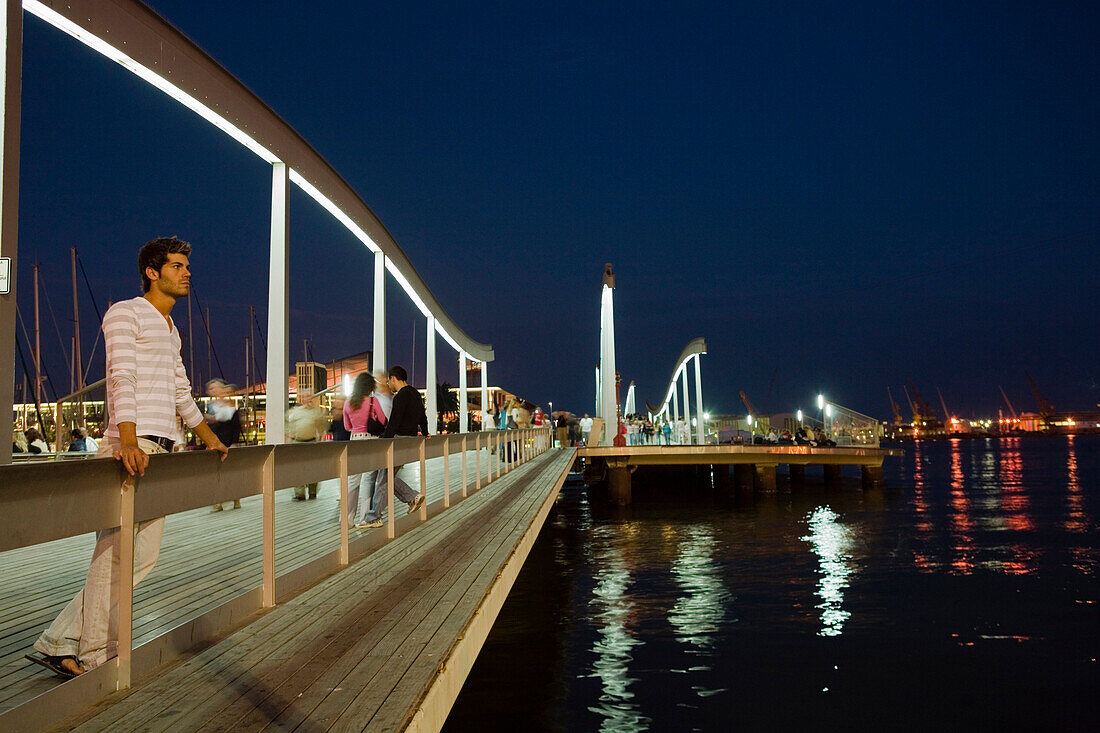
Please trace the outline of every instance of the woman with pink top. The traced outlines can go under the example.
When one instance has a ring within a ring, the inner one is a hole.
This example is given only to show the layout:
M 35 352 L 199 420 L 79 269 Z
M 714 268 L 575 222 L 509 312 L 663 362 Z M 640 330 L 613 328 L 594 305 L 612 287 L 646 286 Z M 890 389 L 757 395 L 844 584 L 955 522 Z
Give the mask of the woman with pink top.
M 387 421 L 387 417 L 378 399 L 371 394 L 375 389 L 375 378 L 368 372 L 363 372 L 356 376 L 349 398 L 345 402 L 343 408 L 343 420 L 345 428 L 351 433 L 350 440 L 366 440 L 382 432 Z M 377 471 L 364 474 L 348 475 L 348 502 L 349 524 L 355 525 L 358 514 L 360 493 L 364 495 L 364 504 L 369 505 L 375 478 Z

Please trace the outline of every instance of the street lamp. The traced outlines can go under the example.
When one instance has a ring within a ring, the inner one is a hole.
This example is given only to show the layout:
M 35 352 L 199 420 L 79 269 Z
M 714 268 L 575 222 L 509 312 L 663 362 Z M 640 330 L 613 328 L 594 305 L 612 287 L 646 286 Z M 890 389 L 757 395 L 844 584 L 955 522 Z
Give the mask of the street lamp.
M 752 438 L 754 434 L 753 426 L 754 422 L 753 416 L 750 414 L 748 414 L 746 419 L 748 424 L 750 435 L 750 445 L 752 442 Z
M 821 418 L 822 425 L 824 426 L 824 410 L 825 402 L 823 394 L 818 394 L 817 399 L 817 404 Z
M 797 420 L 800 426 L 801 426 L 803 419 L 803 414 L 801 410 L 799 409 L 796 413 Z

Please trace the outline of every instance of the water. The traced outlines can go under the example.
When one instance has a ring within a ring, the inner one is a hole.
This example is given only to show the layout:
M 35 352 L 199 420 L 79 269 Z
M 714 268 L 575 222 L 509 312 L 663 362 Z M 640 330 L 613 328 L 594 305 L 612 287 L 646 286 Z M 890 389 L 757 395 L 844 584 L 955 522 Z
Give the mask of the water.
M 591 731 L 868 728 L 1096 729 L 1100 614 L 1098 519 L 1100 512 L 1100 436 L 907 443 L 905 457 L 886 462 L 886 490 L 863 493 L 854 477 L 841 490 L 825 492 L 809 473 L 806 492 L 737 502 L 679 479 L 636 491 L 634 505 L 616 510 L 577 489 L 563 491 L 448 720 L 448 730 L 546 730 Z

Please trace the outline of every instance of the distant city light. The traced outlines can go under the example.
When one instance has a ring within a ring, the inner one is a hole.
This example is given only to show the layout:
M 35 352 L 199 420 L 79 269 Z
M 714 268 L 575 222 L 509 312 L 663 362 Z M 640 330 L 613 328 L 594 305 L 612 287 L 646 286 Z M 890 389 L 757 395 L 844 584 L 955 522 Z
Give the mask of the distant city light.
M 817 397 L 817 403 L 819 410 L 824 408 L 825 403 L 823 394 L 819 394 Z

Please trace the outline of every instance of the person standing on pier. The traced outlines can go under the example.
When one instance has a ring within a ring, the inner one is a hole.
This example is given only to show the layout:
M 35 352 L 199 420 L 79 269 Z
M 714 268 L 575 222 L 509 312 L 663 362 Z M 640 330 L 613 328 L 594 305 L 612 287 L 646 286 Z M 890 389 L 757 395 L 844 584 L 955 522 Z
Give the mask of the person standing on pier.
M 581 443 L 582 447 L 587 446 L 592 428 L 593 424 L 593 419 L 586 413 L 579 423 L 581 432 Z
M 229 451 L 208 426 L 194 400 L 180 353 L 181 337 L 169 314 L 177 299 L 189 295 L 191 245 L 174 237 L 153 239 L 142 247 L 137 258 L 145 295 L 116 303 L 107 312 L 103 321 L 106 357 L 108 427 L 97 451 L 100 456 L 113 455 L 131 476 L 144 474 L 151 454 L 171 452 L 175 438 L 177 413 L 210 450 L 218 451 L 223 461 Z M 117 656 L 119 572 L 120 527 L 100 530 L 84 587 L 33 645 L 43 656 L 25 656 L 63 677 L 74 677 Z M 158 557 L 165 520 L 161 517 L 141 522 L 135 537 L 134 586 L 149 574 Z
M 402 366 L 392 366 L 388 373 L 388 383 L 394 394 L 389 418 L 384 431 L 380 437 L 387 438 L 406 436 L 428 435 L 426 412 L 423 401 L 418 391 L 407 383 L 407 372 Z M 378 527 L 382 525 L 380 514 L 387 505 L 386 483 L 387 479 L 386 469 L 380 469 L 375 485 L 375 494 L 378 498 L 377 504 L 373 499 L 370 511 L 356 527 Z M 408 514 L 414 512 L 423 505 L 425 498 L 423 494 L 415 492 L 408 484 L 399 478 L 399 474 L 404 465 L 394 466 L 394 493 L 396 498 L 408 504 Z

